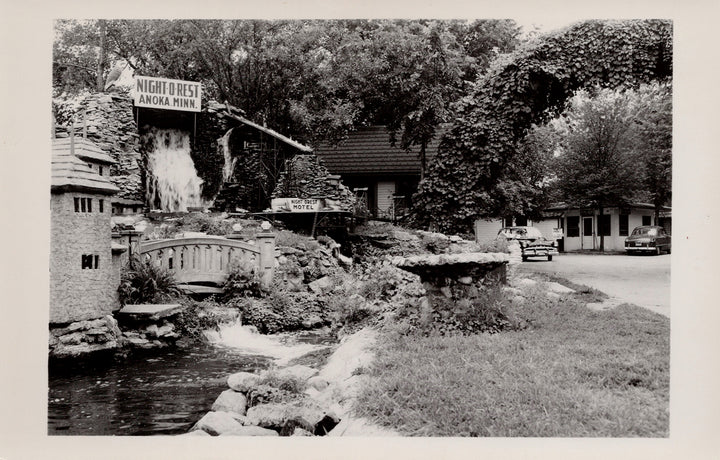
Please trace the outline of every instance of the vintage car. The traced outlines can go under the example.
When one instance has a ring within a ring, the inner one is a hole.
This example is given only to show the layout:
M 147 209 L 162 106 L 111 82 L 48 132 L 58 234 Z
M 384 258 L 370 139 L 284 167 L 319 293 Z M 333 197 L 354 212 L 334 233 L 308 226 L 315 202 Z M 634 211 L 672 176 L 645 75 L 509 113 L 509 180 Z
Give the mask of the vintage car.
M 509 240 L 515 240 L 519 242 L 522 252 L 522 260 L 526 261 L 528 257 L 539 256 L 546 256 L 548 261 L 552 261 L 553 256 L 559 254 L 557 247 L 557 241 L 544 238 L 542 234 L 537 228 L 529 226 L 516 226 L 512 227 L 504 227 L 498 233 L 499 238 L 503 237 Z
M 671 252 L 671 236 L 667 234 L 664 228 L 659 226 L 642 226 L 634 228 L 630 236 L 625 239 L 625 250 L 627 254 L 636 253 L 650 253 L 659 255 L 662 251 L 666 251 L 669 255 Z

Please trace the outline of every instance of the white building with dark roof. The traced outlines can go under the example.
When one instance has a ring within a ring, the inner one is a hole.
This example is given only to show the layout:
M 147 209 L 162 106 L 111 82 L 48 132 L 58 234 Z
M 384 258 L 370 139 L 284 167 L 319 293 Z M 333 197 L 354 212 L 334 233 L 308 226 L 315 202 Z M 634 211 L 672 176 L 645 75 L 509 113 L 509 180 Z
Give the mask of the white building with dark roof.
M 359 188 L 367 188 L 368 207 L 378 216 L 383 216 L 395 203 L 396 197 L 402 196 L 403 205 L 407 206 L 420 181 L 421 163 L 418 155 L 419 147 L 415 146 L 408 151 L 390 143 L 389 132 L 385 126 L 371 126 L 349 133 L 348 138 L 336 145 L 321 143 L 314 152 L 322 159 L 323 163 L 332 174 L 340 175 L 343 183 L 352 189 Z M 426 148 L 426 157 L 428 165 L 436 153 L 445 128 L 440 127 L 434 139 Z

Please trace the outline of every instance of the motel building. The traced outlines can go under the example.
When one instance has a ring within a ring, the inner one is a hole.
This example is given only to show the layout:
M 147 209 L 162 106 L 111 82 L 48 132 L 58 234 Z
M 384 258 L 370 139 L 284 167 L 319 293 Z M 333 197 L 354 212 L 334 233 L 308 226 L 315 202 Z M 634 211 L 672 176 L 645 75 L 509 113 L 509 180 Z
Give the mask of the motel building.
M 625 239 L 635 227 L 646 225 L 661 225 L 671 234 L 671 207 L 662 207 L 659 222 L 655 218 L 655 210 L 653 205 L 648 203 L 633 203 L 624 207 L 611 206 L 604 209 L 601 216 L 597 209 L 573 207 L 561 204 L 546 208 L 543 212 L 543 218 L 536 220 L 522 218 L 508 219 L 479 219 L 475 224 L 476 241 L 482 243 L 496 238 L 498 232 L 503 226 L 522 225 L 537 227 L 546 239 L 557 239 L 559 252 L 600 250 L 600 237 L 604 236 L 604 250 L 609 252 L 624 251 Z

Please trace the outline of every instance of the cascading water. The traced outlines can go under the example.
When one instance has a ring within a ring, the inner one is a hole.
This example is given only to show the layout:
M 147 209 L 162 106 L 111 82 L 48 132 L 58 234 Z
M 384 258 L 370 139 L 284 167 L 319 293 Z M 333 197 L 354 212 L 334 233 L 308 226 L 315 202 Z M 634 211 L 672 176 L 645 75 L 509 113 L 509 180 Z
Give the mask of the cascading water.
M 187 211 L 188 206 L 199 207 L 208 205 L 201 197 L 202 185 L 203 181 L 199 178 L 190 154 L 190 134 L 183 130 L 151 128 L 145 135 L 147 143 L 149 147 L 147 156 L 146 199 L 151 206 L 169 212 Z
M 239 322 L 232 324 L 224 325 L 217 331 L 206 331 L 206 336 L 211 343 L 215 345 L 234 349 L 252 355 L 257 355 L 269 357 L 276 359 L 278 364 L 283 364 L 308 353 L 325 347 L 321 345 L 306 343 L 298 343 L 291 334 L 278 334 L 270 336 L 261 334 L 252 326 L 244 326 Z
M 229 182 L 232 176 L 237 158 L 232 156 L 229 145 L 229 140 L 233 129 L 229 129 L 223 137 L 219 139 L 218 148 L 222 150 L 223 155 L 224 159 L 223 174 L 223 182 Z

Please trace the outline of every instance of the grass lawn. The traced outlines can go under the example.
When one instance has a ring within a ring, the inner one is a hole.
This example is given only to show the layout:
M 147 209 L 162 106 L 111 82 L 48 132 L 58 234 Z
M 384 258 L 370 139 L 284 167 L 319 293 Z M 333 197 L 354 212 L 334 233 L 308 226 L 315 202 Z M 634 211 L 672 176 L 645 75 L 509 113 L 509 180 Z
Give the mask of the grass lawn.
M 669 375 L 670 327 L 668 318 L 628 304 L 602 312 L 587 309 L 582 295 L 571 295 L 550 301 L 538 287 L 515 313 L 531 321 L 532 326 L 526 330 L 469 336 L 407 336 L 388 332 L 379 345 L 374 366 L 367 371 L 372 378 L 358 400 L 356 411 L 406 435 L 417 436 L 588 437 L 666 437 L 669 433 Z

